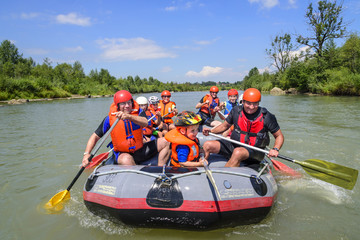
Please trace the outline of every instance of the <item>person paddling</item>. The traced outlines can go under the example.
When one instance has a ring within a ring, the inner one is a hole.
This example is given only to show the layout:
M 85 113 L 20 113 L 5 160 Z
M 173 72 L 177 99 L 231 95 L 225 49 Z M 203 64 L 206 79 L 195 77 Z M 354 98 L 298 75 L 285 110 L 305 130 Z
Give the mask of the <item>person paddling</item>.
M 176 113 L 179 111 L 177 111 L 175 102 L 171 101 L 170 102 L 171 94 L 168 90 L 164 90 L 161 94 L 162 101 L 160 99 L 159 106 L 163 120 L 163 132 L 165 133 L 170 130 L 174 129 L 175 127 L 173 123 L 172 117 L 173 117 L 178 114 Z
M 280 149 L 284 142 L 284 137 L 275 116 L 265 109 L 267 108 L 259 107 L 259 103 L 261 100 L 261 95 L 260 91 L 254 88 L 248 88 L 243 95 L 243 106 L 237 106 L 233 108 L 224 122 L 213 129 L 205 128 L 203 129 L 203 133 L 206 137 L 211 133 L 217 134 L 222 133 L 234 125 L 234 131 L 232 131 L 230 138 L 234 140 L 264 149 L 270 142 L 268 131 L 274 136 L 275 140 L 273 148 L 269 152 L 269 157 L 277 157 Z M 241 162 L 247 159 L 252 159 L 260 161 L 264 158 L 264 153 L 252 149 L 247 147 L 243 147 L 225 140 L 206 141 L 203 146 L 205 159 L 209 158 L 210 153 L 218 153 L 225 156 L 229 159 L 225 166 L 228 167 L 239 167 Z
M 210 93 L 201 98 L 201 99 L 197 104 L 195 107 L 196 109 L 200 109 L 198 113 L 199 113 L 203 121 L 199 124 L 202 125 L 206 125 L 210 127 L 213 127 L 218 125 L 222 123 L 221 122 L 213 119 L 215 118 L 217 111 L 218 113 L 221 109 L 224 106 L 220 105 L 220 101 L 217 95 L 219 91 L 218 87 L 213 85 L 210 89 Z
M 151 110 L 148 106 L 148 101 L 146 97 L 141 96 L 137 98 L 136 101 L 139 105 L 140 109 L 142 109 L 145 113 L 148 120 L 148 124 L 147 126 L 143 128 L 143 132 L 144 142 L 147 142 L 155 139 L 158 135 L 159 134 L 153 135 L 153 129 L 155 124 L 159 124 L 161 121 L 160 117 L 156 118 L 156 113 Z
M 120 90 L 114 96 L 114 100 L 110 107 L 109 113 L 89 139 L 86 146 L 82 163 L 85 168 L 89 163 L 88 158 L 97 141 L 108 131 L 118 117 L 120 120 L 111 133 L 111 137 L 115 156 L 115 164 L 128 165 L 135 165 L 147 160 L 154 156 L 158 153 L 158 165 L 162 166 L 168 161 L 170 152 L 168 143 L 165 138 L 160 138 L 149 142 L 143 143 L 143 128 L 147 126 L 148 123 L 145 112 L 140 109 L 138 103 L 133 100 L 131 93 L 125 90 Z
M 153 135 L 156 136 L 162 137 L 164 136 L 163 129 L 163 125 L 161 113 L 161 109 L 158 107 L 160 102 L 159 98 L 155 96 L 151 96 L 148 100 L 149 104 L 149 108 L 152 113 L 156 115 L 154 119 L 152 120 L 153 124 Z

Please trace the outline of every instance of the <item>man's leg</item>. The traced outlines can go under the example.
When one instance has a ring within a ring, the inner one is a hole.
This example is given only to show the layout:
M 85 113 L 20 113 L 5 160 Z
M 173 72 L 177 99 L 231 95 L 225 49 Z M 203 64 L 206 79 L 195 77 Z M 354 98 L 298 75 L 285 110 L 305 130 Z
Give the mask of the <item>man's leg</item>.
M 117 163 L 120 165 L 136 165 L 134 159 L 130 154 L 126 153 L 120 153 L 117 159 Z
M 219 141 L 213 140 L 209 140 L 211 141 L 206 141 L 203 146 L 204 153 L 204 157 L 207 161 L 209 159 L 210 153 L 218 153 L 220 152 L 220 148 L 221 146 Z
M 238 167 L 240 166 L 240 162 L 249 158 L 249 154 L 248 150 L 242 147 L 239 147 L 235 148 L 230 158 L 226 164 L 225 167 Z
M 170 143 L 164 138 L 158 138 L 157 141 L 157 151 L 159 152 L 158 159 L 158 166 L 162 166 L 166 164 L 169 159 L 170 155 Z

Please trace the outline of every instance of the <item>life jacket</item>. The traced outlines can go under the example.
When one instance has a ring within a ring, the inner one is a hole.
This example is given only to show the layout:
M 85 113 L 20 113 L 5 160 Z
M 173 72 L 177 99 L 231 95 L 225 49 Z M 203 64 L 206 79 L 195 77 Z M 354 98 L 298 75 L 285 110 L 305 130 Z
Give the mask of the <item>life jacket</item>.
M 143 146 L 143 136 L 142 127 L 129 120 L 119 120 L 119 121 L 111 133 L 112 142 L 114 147 L 114 150 L 118 152 L 125 152 L 132 153 L 142 148 Z M 110 127 L 115 121 L 117 116 L 110 114 L 118 111 L 116 106 L 113 102 L 110 108 L 109 115 Z M 130 114 L 137 116 L 139 115 L 139 105 L 134 100 L 134 107 Z
M 199 159 L 199 141 L 196 137 L 196 140 L 194 141 L 188 138 L 179 132 L 178 129 L 174 129 L 165 134 L 165 139 L 171 143 L 171 148 L 172 152 L 171 157 L 171 164 L 174 166 L 178 167 L 182 166 L 179 163 L 176 148 L 180 145 L 185 145 L 189 147 L 190 151 L 188 155 L 187 161 L 198 161 Z
M 148 125 L 147 126 L 143 128 L 143 134 L 147 136 L 148 136 L 152 135 L 153 129 L 153 120 L 149 121 L 148 121 Z M 146 111 L 145 112 L 145 113 L 147 117 L 148 120 L 153 116 L 153 115 L 149 109 Z
M 236 101 L 235 103 L 230 102 L 230 100 L 227 100 L 225 103 L 225 107 L 224 114 L 227 115 L 228 115 L 234 106 L 238 106 L 240 104 Z
M 203 102 L 207 102 L 205 101 L 209 100 L 209 104 L 207 104 L 203 105 L 200 109 L 200 112 L 206 113 L 205 114 L 210 116 L 210 114 L 212 118 L 214 118 L 216 113 L 214 110 L 215 107 L 220 105 L 220 103 L 219 98 L 217 98 L 213 99 L 210 94 L 204 95 Z
M 235 140 L 239 140 L 240 142 L 244 143 L 261 148 L 265 148 L 270 142 L 268 131 L 265 129 L 264 120 L 267 113 L 267 108 L 261 108 L 259 112 L 258 116 L 256 116 L 254 120 L 250 120 L 246 117 L 244 112 L 242 106 L 238 107 L 240 113 L 235 126 L 234 130 L 231 134 L 231 138 Z
M 159 109 L 161 108 L 157 108 L 157 110 L 154 110 L 153 106 L 151 105 L 150 104 L 148 108 L 153 115 L 156 115 L 156 112 L 161 110 Z M 157 127 L 158 126 L 155 121 L 156 121 L 157 117 L 153 118 L 152 121 L 153 127 Z
M 170 101 L 169 102 L 165 104 L 162 99 L 161 101 L 160 99 L 158 107 L 161 112 L 161 116 L 163 116 L 167 114 L 173 110 L 176 106 L 176 104 L 174 102 Z M 173 123 L 172 117 L 175 116 L 175 113 L 172 113 L 163 118 L 163 122 L 166 123 Z

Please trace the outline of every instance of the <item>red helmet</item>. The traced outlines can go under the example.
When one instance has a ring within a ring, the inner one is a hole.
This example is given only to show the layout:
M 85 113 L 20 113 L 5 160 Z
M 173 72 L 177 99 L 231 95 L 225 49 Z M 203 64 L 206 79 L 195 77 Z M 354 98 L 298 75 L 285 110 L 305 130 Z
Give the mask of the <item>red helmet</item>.
M 250 88 L 246 90 L 243 95 L 243 99 L 244 101 L 253 102 L 260 102 L 261 100 L 261 94 L 259 90 L 254 88 Z
M 126 102 L 133 99 L 131 93 L 125 90 L 121 90 L 117 92 L 116 92 L 114 96 L 114 103 L 117 105 L 122 102 Z
M 217 86 L 213 86 L 210 88 L 210 92 L 214 92 L 218 93 L 219 92 L 219 88 Z
M 238 91 L 235 89 L 231 89 L 229 90 L 227 96 L 228 94 L 228 97 L 233 95 L 237 95 L 238 97 Z
M 166 96 L 170 96 L 171 98 L 171 95 L 170 91 L 166 90 L 165 90 L 161 93 L 161 97 Z

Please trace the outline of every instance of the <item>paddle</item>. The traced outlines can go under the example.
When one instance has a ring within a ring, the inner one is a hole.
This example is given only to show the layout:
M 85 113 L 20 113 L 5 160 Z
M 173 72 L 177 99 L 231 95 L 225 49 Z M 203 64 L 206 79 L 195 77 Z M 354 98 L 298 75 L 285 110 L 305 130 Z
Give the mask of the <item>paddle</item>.
M 295 178 L 298 178 L 302 176 L 302 174 L 291 168 L 285 164 L 284 164 L 279 161 L 277 161 L 272 158 L 270 158 L 266 156 L 267 158 L 267 159 L 271 160 L 272 163 L 275 170 L 283 173 L 284 174 L 291 176 Z
M 111 148 L 108 152 L 102 153 L 94 157 L 90 163 L 86 166 L 86 169 L 89 169 L 94 167 L 100 164 L 100 163 L 108 158 L 110 152 L 114 150 L 112 149 Z
M 266 157 L 271 160 L 273 165 L 274 169 L 283 173 L 291 176 L 297 178 L 302 176 L 302 174 L 291 168 L 285 164 L 284 164 L 279 161 L 277 161 L 270 157 Z
M 66 201 L 70 199 L 70 190 L 82 173 L 86 167 L 82 167 L 77 174 L 66 190 L 60 192 L 56 194 L 45 204 L 44 208 L 53 210 L 58 211 L 62 209 L 62 202 Z M 99 142 L 91 152 L 91 154 L 87 161 L 91 162 L 93 160 L 92 159 L 96 153 L 102 145 L 111 132 L 118 122 L 120 118 L 117 118 L 113 125 L 111 127 L 106 133 L 100 140 Z
M 220 201 L 221 199 L 221 197 L 216 184 L 214 179 L 212 175 L 212 171 L 209 168 L 209 167 L 205 161 L 204 162 L 204 168 L 207 176 L 216 192 L 216 193 Z
M 346 189 L 352 190 L 357 180 L 358 174 L 358 170 L 350 168 L 337 164 L 318 159 L 310 159 L 303 161 L 299 161 L 279 154 L 277 157 L 294 163 L 302 166 L 305 171 L 310 175 L 314 177 L 329 183 L 342 187 Z M 263 149 L 259 148 L 227 138 L 211 133 L 208 134 L 239 145 L 241 145 L 267 154 L 270 152 Z

